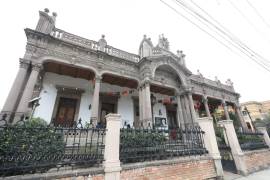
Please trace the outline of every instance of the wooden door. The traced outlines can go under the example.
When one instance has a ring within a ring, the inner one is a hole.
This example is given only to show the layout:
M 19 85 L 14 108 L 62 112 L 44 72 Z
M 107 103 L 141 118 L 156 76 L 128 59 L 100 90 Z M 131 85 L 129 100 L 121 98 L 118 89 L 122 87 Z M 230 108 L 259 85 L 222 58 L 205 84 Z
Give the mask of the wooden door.
M 100 120 L 101 118 L 101 123 L 104 127 L 106 125 L 106 121 L 105 116 L 110 113 L 116 113 L 115 110 L 115 104 L 107 103 L 102 103 L 101 109 L 101 113 L 100 118 L 101 116 Z
M 168 110 L 167 112 L 167 116 L 169 128 L 176 128 L 177 126 L 177 124 L 176 111 Z
M 54 124 L 57 126 L 59 126 L 70 127 L 74 125 L 74 118 L 76 109 L 77 99 L 67 98 L 61 97 L 59 100 L 59 102 L 57 114 Z

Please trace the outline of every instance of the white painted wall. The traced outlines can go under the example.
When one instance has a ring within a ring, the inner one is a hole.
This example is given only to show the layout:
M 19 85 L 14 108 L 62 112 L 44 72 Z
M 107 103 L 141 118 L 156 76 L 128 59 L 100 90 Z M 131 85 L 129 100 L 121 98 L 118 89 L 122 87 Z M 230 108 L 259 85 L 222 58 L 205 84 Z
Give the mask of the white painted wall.
M 85 91 L 81 97 L 80 107 L 78 117 L 82 119 L 82 123 L 84 126 L 86 122 L 89 122 L 91 115 L 91 108 L 89 111 L 89 106 L 92 101 L 93 87 L 92 83 L 84 79 L 70 77 L 70 76 L 59 75 L 54 73 L 45 73 L 43 81 L 43 88 L 40 95 L 41 99 L 40 100 L 40 106 L 37 107 L 33 117 L 39 117 L 45 120 L 49 123 L 51 122 L 54 107 L 57 93 L 56 85 L 65 86 L 73 88 L 79 88 Z M 138 95 L 137 91 L 132 94 L 127 96 L 122 96 L 119 98 L 118 105 L 117 109 L 119 114 L 121 114 L 122 118 L 122 124 L 123 126 L 125 121 L 132 126 L 134 121 L 134 112 L 133 101 L 131 96 L 136 96 Z M 122 92 L 125 90 L 131 90 L 128 88 L 122 87 L 104 83 L 101 84 L 100 92 Z
M 122 121 L 121 123 L 123 128 L 125 122 L 125 120 L 128 125 L 129 123 L 131 127 L 133 126 L 134 118 L 134 108 L 133 101 L 131 97 L 132 96 L 121 96 L 118 101 L 118 114 L 121 114 Z
M 43 81 L 43 88 L 40 95 L 41 99 L 40 102 L 40 106 L 37 107 L 33 117 L 39 117 L 45 120 L 49 123 L 51 121 L 57 93 L 56 85 L 65 86 L 73 88 L 79 88 L 85 91 L 81 97 L 80 107 L 78 117 L 82 119 L 82 123 L 84 126 L 86 122 L 89 122 L 91 115 L 91 109 L 89 109 L 89 105 L 91 104 L 92 100 L 93 89 L 93 85 L 91 82 L 84 79 L 70 77 L 68 76 L 60 75 L 53 73 L 45 73 Z M 134 121 L 134 108 L 132 96 L 138 96 L 138 92 L 136 90 L 135 92 L 126 96 L 121 96 L 118 101 L 117 108 L 119 114 L 121 114 L 122 120 L 122 127 L 125 121 L 132 126 Z M 113 85 L 106 83 L 101 84 L 100 92 L 122 92 L 125 90 L 129 91 L 129 88 Z M 154 117 L 162 117 L 167 119 L 166 107 L 161 103 L 156 103 L 153 107 L 153 111 Z M 159 94 L 154 93 L 154 96 L 158 99 L 162 99 L 166 97 L 165 95 Z M 161 115 L 159 114 L 159 110 L 161 110 Z
M 91 107 L 89 110 L 89 107 L 90 103 L 92 107 L 92 104 L 91 104 L 93 96 L 92 95 L 92 91 L 89 90 L 87 91 L 86 92 L 82 94 L 81 99 L 79 113 L 78 118 L 81 118 L 82 120 L 82 125 L 85 126 L 85 124 L 90 122 L 91 112 Z
M 57 94 L 57 90 L 53 84 L 45 83 L 43 83 L 43 88 L 40 95 L 41 99 L 39 100 L 39 104 L 41 104 L 37 107 L 33 116 L 35 117 L 39 117 L 43 119 L 48 123 L 50 123 L 52 118 L 52 115 Z
M 49 123 L 51 122 L 55 102 L 57 94 L 57 92 L 56 85 L 65 86 L 75 88 L 79 88 L 85 90 L 85 93 L 82 94 L 81 99 L 79 113 L 78 118 L 82 118 L 83 124 L 83 126 L 87 120 L 88 122 L 91 116 L 91 110 L 89 110 L 89 106 L 92 100 L 93 85 L 88 81 L 84 79 L 70 77 L 70 76 L 59 75 L 54 73 L 45 73 L 43 81 L 43 88 L 40 95 L 41 99 L 40 100 L 40 106 L 37 107 L 35 113 L 34 112 L 34 117 L 39 117 L 45 120 Z

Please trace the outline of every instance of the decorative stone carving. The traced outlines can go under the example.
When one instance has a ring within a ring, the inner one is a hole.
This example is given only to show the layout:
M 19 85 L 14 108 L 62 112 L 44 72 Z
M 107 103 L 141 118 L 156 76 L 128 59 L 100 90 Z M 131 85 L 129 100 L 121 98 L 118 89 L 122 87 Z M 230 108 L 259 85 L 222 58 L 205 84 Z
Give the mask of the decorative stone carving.
M 28 69 L 30 64 L 30 61 L 29 60 L 21 59 L 19 60 L 20 64 L 20 68 Z
M 105 48 L 107 44 L 107 41 L 105 39 L 105 35 L 102 35 L 101 39 L 98 41 L 99 46 L 100 50 L 99 48 L 100 51 L 105 51 Z
M 203 75 L 199 72 L 201 71 L 197 70 L 197 75 L 201 78 L 203 78 Z
M 42 68 L 42 64 L 32 64 L 32 70 L 35 71 L 40 72 L 40 71 Z
M 225 83 L 229 86 L 233 86 L 233 81 L 232 83 L 231 79 L 227 79 Z
M 169 51 L 169 42 L 167 38 L 165 38 L 163 34 L 159 36 L 158 47 L 160 47 L 161 48 Z

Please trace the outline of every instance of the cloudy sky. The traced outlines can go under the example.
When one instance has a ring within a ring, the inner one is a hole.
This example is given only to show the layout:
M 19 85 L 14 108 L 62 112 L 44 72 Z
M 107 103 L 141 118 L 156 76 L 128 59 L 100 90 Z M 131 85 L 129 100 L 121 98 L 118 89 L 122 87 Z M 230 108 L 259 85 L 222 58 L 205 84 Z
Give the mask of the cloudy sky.
M 77 35 L 94 40 L 98 40 L 105 33 L 108 44 L 123 50 L 134 53 L 138 52 L 140 42 L 145 34 L 152 39 L 153 43 L 156 44 L 160 33 L 169 39 L 171 52 L 175 52 L 179 49 L 185 51 L 187 67 L 195 74 L 198 68 L 205 77 L 212 79 L 216 76 L 223 82 L 229 77 L 234 83 L 235 90 L 241 94 L 241 102 L 252 100 L 261 101 L 266 100 L 270 100 L 270 73 L 249 59 L 244 57 L 241 53 L 233 53 L 233 47 L 227 48 L 222 45 L 207 34 L 199 29 L 188 21 L 174 12 L 158 0 L 117 0 L 111 1 L 107 0 L 78 0 L 74 1 L 64 0 L 10 0 L 8 1 L 1 1 L 0 22 L 1 22 L 0 35 L 1 58 L 0 63 L 0 79 L 1 85 L 0 92 L 0 108 L 2 107 L 18 70 L 19 64 L 19 58 L 23 57 L 26 43 L 26 38 L 24 32 L 24 28 L 30 28 L 34 29 L 38 20 L 38 11 L 42 10 L 46 7 L 50 9 L 50 13 L 57 12 L 56 27 Z M 255 51 L 267 59 L 270 60 L 270 53 L 269 49 L 270 41 L 270 1 L 264 0 L 193 0 L 210 14 L 224 26 Z M 170 0 L 163 0 L 177 9 L 181 13 L 188 16 L 186 12 Z M 250 4 L 255 7 L 259 15 L 253 9 Z M 191 0 L 184 0 L 190 4 Z

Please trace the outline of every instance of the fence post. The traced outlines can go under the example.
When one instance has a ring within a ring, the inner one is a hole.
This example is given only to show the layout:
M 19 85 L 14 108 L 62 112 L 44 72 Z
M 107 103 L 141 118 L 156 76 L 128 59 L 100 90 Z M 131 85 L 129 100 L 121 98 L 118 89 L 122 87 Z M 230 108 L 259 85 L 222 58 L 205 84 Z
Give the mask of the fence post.
M 246 175 L 248 174 L 246 165 L 243 158 L 244 154 L 240 146 L 235 130 L 232 120 L 221 120 L 223 121 L 219 121 L 218 124 L 219 126 L 224 127 L 228 142 L 231 149 L 231 151 L 236 167 L 237 171 L 241 174 Z
M 215 164 L 216 172 L 219 177 L 223 177 L 223 170 L 221 162 L 221 158 L 217 143 L 215 132 L 213 124 L 213 119 L 209 117 L 204 117 L 206 118 L 199 118 L 198 121 L 199 125 L 204 132 L 205 132 L 204 137 L 204 142 L 205 146 L 208 151 L 210 155 L 213 159 Z
M 104 164 L 105 180 L 120 180 L 120 173 L 121 169 L 119 157 L 119 153 L 120 135 L 120 127 L 121 115 L 117 114 L 109 114 L 105 116 L 107 123 L 107 130 L 105 140 L 105 145 L 104 160 Z
M 262 133 L 263 133 L 263 137 L 265 142 L 268 146 L 270 149 L 270 139 L 268 134 L 267 131 L 266 127 L 257 127 L 257 130 Z

